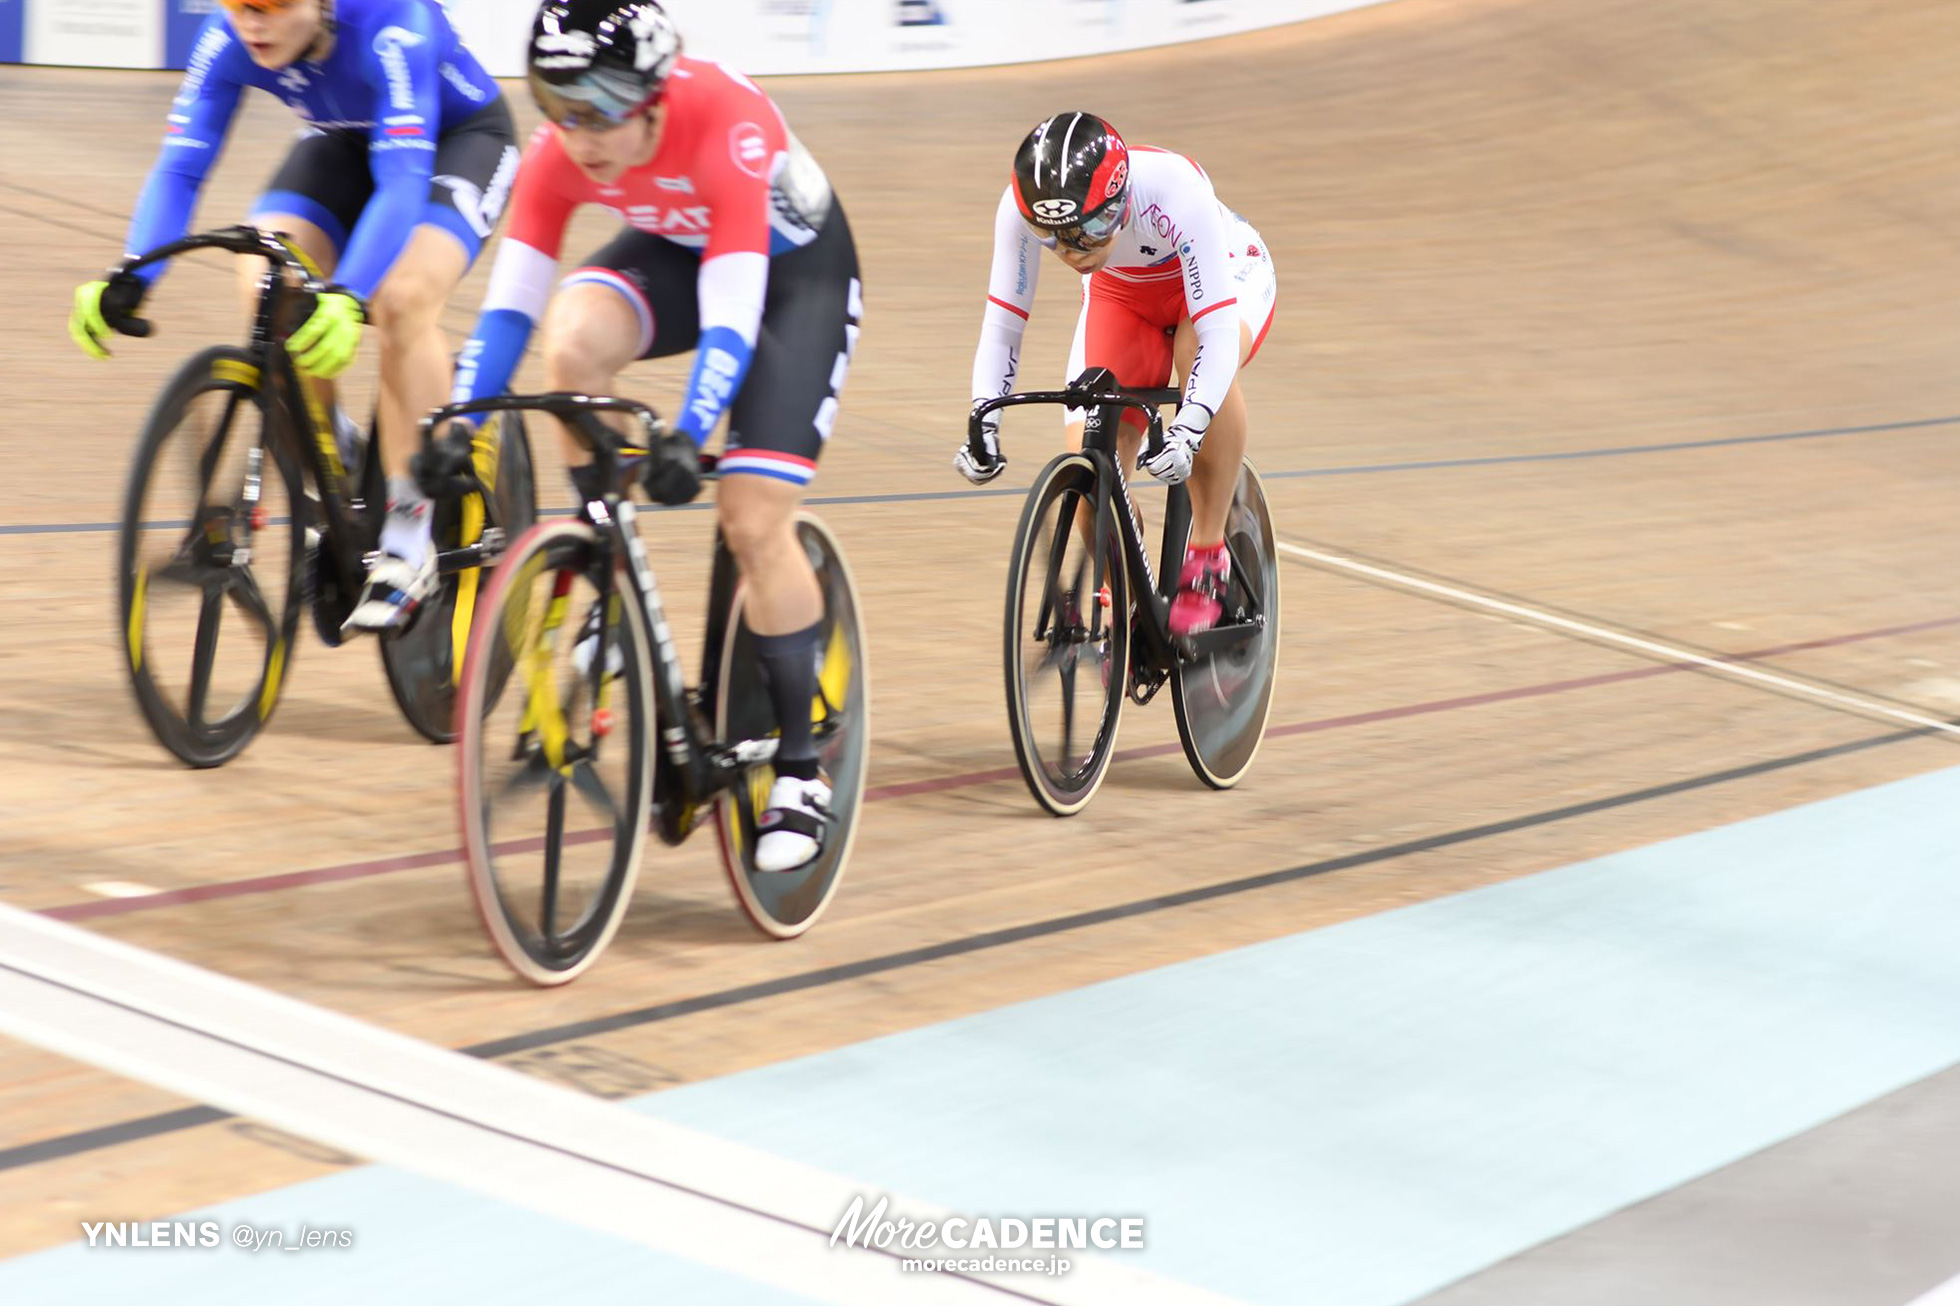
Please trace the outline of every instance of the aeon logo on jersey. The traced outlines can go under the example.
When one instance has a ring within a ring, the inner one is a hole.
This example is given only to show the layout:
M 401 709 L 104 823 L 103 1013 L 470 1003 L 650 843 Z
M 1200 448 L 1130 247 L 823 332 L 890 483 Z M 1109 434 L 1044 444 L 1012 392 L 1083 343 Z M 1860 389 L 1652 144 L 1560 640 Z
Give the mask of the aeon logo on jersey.
M 1035 216 L 1046 221 L 1059 222 L 1066 220 L 1076 212 L 1077 206 L 1074 200 L 1067 198 L 1053 198 L 1035 201 L 1030 207 Z
M 1168 244 L 1175 245 L 1181 241 L 1175 222 L 1154 202 L 1137 217 L 1141 225 L 1156 233 L 1159 238 Z
M 742 122 L 731 128 L 730 135 L 731 158 L 744 173 L 759 180 L 764 178 L 769 151 L 766 139 L 760 127 L 753 122 Z
M 391 107 L 402 112 L 414 109 L 413 86 L 404 51 L 423 44 L 423 37 L 399 26 L 388 26 L 380 30 L 374 38 L 373 49 L 380 59 L 387 82 Z

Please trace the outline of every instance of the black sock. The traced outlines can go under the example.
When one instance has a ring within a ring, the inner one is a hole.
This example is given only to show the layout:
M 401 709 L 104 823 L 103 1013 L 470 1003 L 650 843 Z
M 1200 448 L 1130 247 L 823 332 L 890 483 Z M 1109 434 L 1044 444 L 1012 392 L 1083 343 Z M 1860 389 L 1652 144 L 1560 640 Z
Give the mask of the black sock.
M 821 621 L 801 631 L 775 636 L 755 635 L 755 645 L 782 735 L 774 763 L 777 774 L 811 781 L 818 777 L 818 761 L 813 737 L 812 704 L 816 692 L 817 672 L 816 660 L 822 625 Z

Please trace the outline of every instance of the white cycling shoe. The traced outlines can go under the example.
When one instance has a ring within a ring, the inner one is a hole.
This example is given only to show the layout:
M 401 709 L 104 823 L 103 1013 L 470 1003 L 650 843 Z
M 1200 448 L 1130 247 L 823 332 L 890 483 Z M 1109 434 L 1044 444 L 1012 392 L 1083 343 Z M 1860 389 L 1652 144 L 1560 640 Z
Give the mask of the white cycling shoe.
M 831 817 L 831 788 L 822 778 L 807 781 L 780 775 L 772 785 L 767 809 L 756 818 L 759 838 L 755 854 L 755 868 L 762 872 L 787 872 L 802 869 L 820 856 Z

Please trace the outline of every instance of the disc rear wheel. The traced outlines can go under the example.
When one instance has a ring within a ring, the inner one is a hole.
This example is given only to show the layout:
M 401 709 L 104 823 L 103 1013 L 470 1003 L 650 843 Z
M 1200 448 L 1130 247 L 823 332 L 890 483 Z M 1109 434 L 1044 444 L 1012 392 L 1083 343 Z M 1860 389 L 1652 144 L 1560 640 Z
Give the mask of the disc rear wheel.
M 756 819 L 765 810 L 776 773 L 766 761 L 751 767 L 719 801 L 717 828 L 724 865 L 739 905 L 760 931 L 777 939 L 792 938 L 808 930 L 833 899 L 847 865 L 863 797 L 869 747 L 869 684 L 867 652 L 856 585 L 834 537 L 816 516 L 800 512 L 796 530 L 823 594 L 824 609 L 817 654 L 817 691 L 810 707 L 819 763 L 831 789 L 831 816 L 823 848 L 810 864 L 789 872 L 765 872 L 755 869 Z M 778 732 L 749 627 L 743 619 L 745 590 L 734 591 L 715 700 L 717 738 L 725 744 L 768 738 Z
M 456 738 L 456 704 L 463 659 L 478 604 L 492 567 L 471 568 L 444 575 L 407 628 L 377 641 L 391 691 L 408 724 L 433 743 L 450 743 Z M 536 519 L 535 482 L 526 434 L 520 413 L 508 412 L 485 424 L 479 435 L 477 454 L 478 474 L 497 499 L 497 520 L 507 542 L 522 534 Z M 468 546 L 481 540 L 487 519 L 477 495 L 437 503 L 432 526 L 434 545 L 440 552 Z M 370 509 L 378 513 L 384 509 L 378 475 L 371 478 Z
M 1181 743 L 1193 772 L 1210 788 L 1228 788 L 1238 783 L 1251 766 L 1261 744 L 1271 708 L 1279 649 L 1280 579 L 1272 521 L 1257 469 L 1245 461 L 1227 518 L 1225 534 L 1234 573 L 1226 594 L 1219 625 L 1252 624 L 1254 633 L 1217 653 L 1182 663 L 1172 677 L 1173 699 Z

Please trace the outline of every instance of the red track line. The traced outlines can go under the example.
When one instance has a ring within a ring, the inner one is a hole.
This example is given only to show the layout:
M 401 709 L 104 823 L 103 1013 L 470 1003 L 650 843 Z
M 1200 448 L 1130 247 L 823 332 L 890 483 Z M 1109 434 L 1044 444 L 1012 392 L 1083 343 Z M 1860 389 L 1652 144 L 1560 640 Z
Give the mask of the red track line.
M 462 848 L 449 849 L 188 887 L 124 898 L 98 899 L 44 909 L 41 914 L 70 921 L 118 915 L 207 900 L 270 892 L 449 864 L 461 860 Z M 1267 737 L 1311 733 L 1583 689 L 1694 670 L 1694 663 L 1668 663 L 1271 727 Z M 1890 637 L 1960 624 L 1959 615 L 1798 642 L 1731 655 L 1724 659 L 1739 662 Z M 1017 768 L 1003 767 L 930 779 L 877 786 L 866 790 L 865 801 L 884 801 L 1016 779 Z M 1176 754 L 1181 745 L 1164 744 L 1119 751 L 1113 760 L 1122 761 Z M 525 839 L 498 845 L 501 852 L 536 851 L 542 839 Z M 597 830 L 570 836 L 570 842 L 589 842 L 601 837 Z

